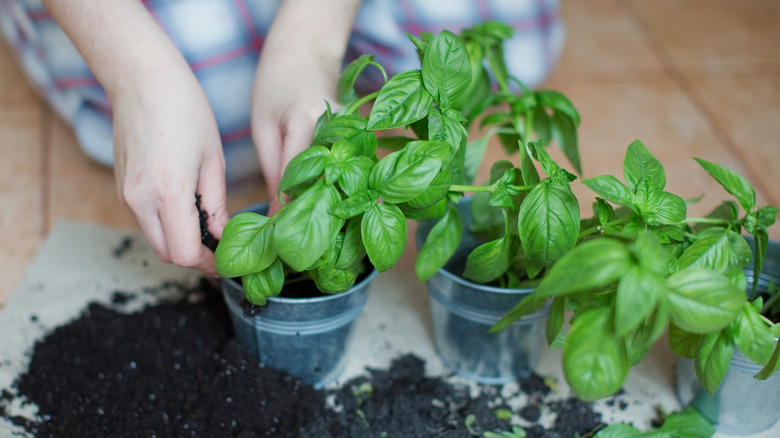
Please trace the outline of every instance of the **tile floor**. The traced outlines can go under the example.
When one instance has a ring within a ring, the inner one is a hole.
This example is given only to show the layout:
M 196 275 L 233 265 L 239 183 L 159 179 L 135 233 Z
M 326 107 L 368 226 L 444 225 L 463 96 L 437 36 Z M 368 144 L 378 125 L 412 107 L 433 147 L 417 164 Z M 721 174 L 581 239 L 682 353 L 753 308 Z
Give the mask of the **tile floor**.
M 728 166 L 744 175 L 756 188 L 760 203 L 780 205 L 780 170 L 773 165 L 780 162 L 780 2 L 773 0 L 595 0 L 585 1 L 563 0 L 562 7 L 569 35 L 559 66 L 544 87 L 557 89 L 568 95 L 582 115 L 580 142 L 585 177 L 620 171 L 625 148 L 633 139 L 641 139 L 667 168 L 668 190 L 690 199 L 705 194 L 704 200 L 691 208 L 701 215 L 727 196 L 692 160 L 693 155 Z M 0 42 L 0 249 L 0 307 L 14 289 L 54 223 L 63 218 L 136 228 L 134 220 L 116 198 L 112 172 L 88 159 L 79 149 L 71 132 L 33 93 L 13 61 L 9 48 Z M 260 183 L 228 196 L 231 210 L 268 197 Z M 773 239 L 780 239 L 780 224 L 770 231 Z M 580 186 L 578 194 L 592 196 Z M 489 153 L 502 154 L 497 146 Z

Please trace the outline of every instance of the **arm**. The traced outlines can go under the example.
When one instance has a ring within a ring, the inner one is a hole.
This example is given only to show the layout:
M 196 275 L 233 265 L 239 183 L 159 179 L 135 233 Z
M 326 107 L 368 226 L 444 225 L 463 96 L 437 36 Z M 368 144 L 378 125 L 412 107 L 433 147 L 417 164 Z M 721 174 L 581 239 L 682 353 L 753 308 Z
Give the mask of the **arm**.
M 353 22 L 360 4 L 360 0 L 287 0 L 282 3 L 265 41 L 255 80 L 252 113 L 252 133 L 270 193 L 272 212 L 278 209 L 277 187 L 286 166 L 295 155 L 309 146 L 316 121 L 325 109 L 325 100 L 336 106 L 336 88 Z
M 228 219 L 224 177 L 224 161 L 219 134 L 215 120 L 203 91 L 182 55 L 141 3 L 135 0 L 94 1 L 44 0 L 45 5 L 76 46 L 109 96 L 114 112 L 115 177 L 120 198 L 127 204 L 158 256 L 164 261 L 213 273 L 214 255 L 201 244 L 198 213 L 194 203 L 196 193 L 202 194 L 202 207 L 212 215 L 209 222 L 209 231 L 218 238 Z

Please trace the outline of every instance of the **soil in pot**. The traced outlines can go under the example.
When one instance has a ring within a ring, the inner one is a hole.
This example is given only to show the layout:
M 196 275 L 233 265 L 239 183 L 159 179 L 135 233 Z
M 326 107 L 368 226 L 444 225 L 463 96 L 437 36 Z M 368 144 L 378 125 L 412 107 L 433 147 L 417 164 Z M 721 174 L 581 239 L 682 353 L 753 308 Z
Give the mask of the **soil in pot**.
M 16 380 L 13 391 L 0 395 L 0 414 L 38 437 L 97 436 L 318 437 L 471 437 L 473 432 L 509 429 L 509 422 L 496 416 L 497 409 L 509 409 L 498 387 L 480 386 L 477 393 L 441 378 L 425 377 L 423 360 L 410 356 L 398 358 L 387 371 L 375 369 L 332 390 L 318 391 L 283 373 L 259 365 L 235 340 L 219 291 L 206 281 L 194 289 L 181 288 L 182 299 L 165 301 L 135 313 L 124 313 L 121 308 L 135 296 L 118 292 L 111 307 L 92 303 L 78 319 L 57 329 L 35 345 L 29 369 Z M 528 423 L 528 437 L 566 437 L 587 433 L 600 425 L 600 416 L 587 404 L 574 400 L 544 401 L 549 391 L 539 376 L 531 375 L 520 382 L 529 402 L 526 406 L 511 409 Z M 11 415 L 8 408 L 15 397 L 37 405 L 42 423 Z M 557 421 L 546 429 L 537 423 L 542 412 L 557 412 Z M 165 284 L 159 289 L 169 289 L 175 285 Z

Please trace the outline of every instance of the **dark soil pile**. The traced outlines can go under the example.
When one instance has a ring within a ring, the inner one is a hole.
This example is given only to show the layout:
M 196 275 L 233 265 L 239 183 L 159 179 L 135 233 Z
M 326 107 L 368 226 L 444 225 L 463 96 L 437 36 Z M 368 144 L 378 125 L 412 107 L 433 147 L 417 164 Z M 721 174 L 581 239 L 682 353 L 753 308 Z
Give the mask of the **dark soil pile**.
M 52 332 L 35 346 L 29 370 L 18 378 L 14 386 L 18 394 L 0 394 L 0 413 L 38 437 L 173 437 L 193 436 L 220 437 L 460 437 L 482 436 L 483 431 L 510 430 L 510 423 L 496 415 L 498 409 L 509 409 L 500 398 L 496 387 L 484 387 L 478 397 L 470 397 L 468 389 L 454 386 L 443 379 L 424 377 L 424 361 L 410 356 L 397 359 L 388 370 L 373 370 L 333 391 L 318 391 L 279 371 L 262 367 L 236 342 L 221 296 L 207 281 L 194 290 L 182 290 L 184 299 L 151 306 L 140 312 L 128 314 L 119 311 L 133 296 L 117 293 L 113 309 L 92 303 L 79 319 Z M 520 383 L 532 402 L 515 414 L 535 423 L 543 409 L 554 409 L 559 419 L 551 429 L 527 428 L 529 437 L 569 437 L 590 432 L 600 424 L 600 418 L 589 405 L 572 399 L 544 404 L 547 389 L 534 374 Z M 21 417 L 9 417 L 6 408 L 14 396 L 38 405 L 41 422 L 31 422 Z

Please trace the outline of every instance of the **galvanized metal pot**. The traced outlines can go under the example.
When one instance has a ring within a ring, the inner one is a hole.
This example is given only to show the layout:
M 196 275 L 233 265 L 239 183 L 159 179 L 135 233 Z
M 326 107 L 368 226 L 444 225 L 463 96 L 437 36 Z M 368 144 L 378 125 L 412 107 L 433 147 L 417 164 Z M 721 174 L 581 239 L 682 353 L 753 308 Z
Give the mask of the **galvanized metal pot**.
M 538 363 L 546 346 L 544 331 L 545 321 L 549 310 L 547 306 L 530 315 L 525 316 L 499 333 L 490 334 L 487 330 L 533 289 L 508 289 L 474 283 L 461 277 L 468 253 L 480 243 L 469 231 L 471 224 L 470 201 L 467 197 L 458 204 L 465 231 L 458 250 L 450 262 L 427 281 L 434 336 L 434 344 L 438 355 L 445 365 L 460 375 L 480 383 L 499 384 L 510 382 L 530 373 Z M 417 243 L 420 248 L 434 223 L 421 223 L 417 233 Z
M 247 316 L 241 304 L 244 299 L 244 287 L 235 279 L 222 279 L 223 297 L 227 305 L 238 341 L 247 348 L 265 366 L 285 371 L 307 383 L 320 387 L 332 382 L 339 376 L 346 366 L 347 359 L 345 352 L 352 335 L 354 322 L 366 303 L 369 287 L 378 272 L 374 270 L 345 293 L 307 298 L 295 298 L 273 297 L 268 299 L 268 303 L 253 316 Z M 260 204 L 245 210 L 263 213 L 267 212 L 267 204 Z
M 780 419 L 780 373 L 776 373 L 767 380 L 757 380 L 752 377 L 763 368 L 754 363 L 735 348 L 734 354 L 723 382 L 714 395 L 703 389 L 696 378 L 693 360 L 678 359 L 676 382 L 676 393 L 679 400 L 683 405 L 692 405 L 714 424 L 719 432 L 736 435 L 749 435 L 768 429 Z M 767 291 L 770 283 L 780 284 L 780 243 L 770 241 L 762 270 L 759 276 L 759 291 Z M 754 274 L 751 261 L 745 271 L 749 285 L 752 285 Z M 752 238 L 747 237 L 748 242 L 752 249 L 754 245 Z

